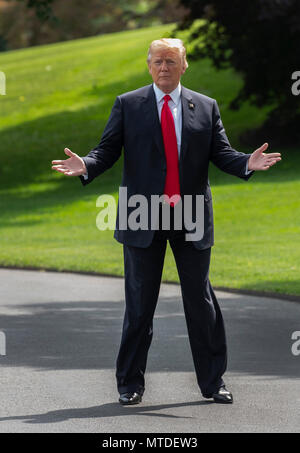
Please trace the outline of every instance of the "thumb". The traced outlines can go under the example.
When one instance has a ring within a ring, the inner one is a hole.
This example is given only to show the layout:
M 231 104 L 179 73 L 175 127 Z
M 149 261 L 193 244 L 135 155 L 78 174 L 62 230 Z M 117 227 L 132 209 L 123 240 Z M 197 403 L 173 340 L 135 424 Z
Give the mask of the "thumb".
M 267 144 L 269 143 L 264 143 L 261 147 L 256 150 L 257 152 L 262 153 L 267 149 L 269 145 Z
M 66 154 L 71 157 L 75 155 L 69 148 L 65 148 L 64 150 L 65 154 Z

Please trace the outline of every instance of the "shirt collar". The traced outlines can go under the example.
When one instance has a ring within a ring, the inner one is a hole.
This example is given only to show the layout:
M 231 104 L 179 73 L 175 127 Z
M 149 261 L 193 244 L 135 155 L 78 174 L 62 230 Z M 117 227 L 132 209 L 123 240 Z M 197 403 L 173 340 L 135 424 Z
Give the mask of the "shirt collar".
M 179 102 L 181 94 L 181 86 L 180 81 L 178 85 L 170 94 L 169 92 L 169 95 L 174 103 L 177 105 Z M 155 94 L 157 103 L 159 103 L 163 98 L 166 94 L 167 93 L 165 93 L 159 89 L 155 83 L 153 83 L 153 87 Z

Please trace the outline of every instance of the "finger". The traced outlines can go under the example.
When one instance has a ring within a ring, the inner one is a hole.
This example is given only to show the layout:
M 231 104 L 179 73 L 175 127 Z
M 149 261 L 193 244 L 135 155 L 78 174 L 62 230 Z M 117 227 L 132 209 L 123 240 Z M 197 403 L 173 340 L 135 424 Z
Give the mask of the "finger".
M 63 168 L 67 169 L 68 168 L 64 165 L 60 164 L 58 165 L 53 165 L 52 168 L 54 169 L 59 168 Z
M 56 168 L 52 167 L 52 169 L 58 171 L 58 172 L 62 172 L 63 171 L 59 168 Z
M 63 164 L 65 161 L 66 160 L 52 160 L 52 164 Z
M 279 157 L 280 159 L 281 155 L 280 153 L 269 153 L 265 155 L 269 158 L 277 158 Z
M 65 174 L 68 170 L 64 168 L 52 168 L 55 170 L 61 173 Z
M 275 165 L 277 162 L 277 160 L 273 160 L 267 165 Z
M 60 172 L 65 172 L 70 171 L 70 169 L 66 167 L 60 167 L 56 168 L 54 166 L 54 168 L 52 167 L 53 170 L 62 171 Z
M 274 159 L 267 159 L 265 163 L 266 164 L 274 164 L 280 161 L 282 159 L 280 158 L 274 158 L 276 159 L 272 158 Z

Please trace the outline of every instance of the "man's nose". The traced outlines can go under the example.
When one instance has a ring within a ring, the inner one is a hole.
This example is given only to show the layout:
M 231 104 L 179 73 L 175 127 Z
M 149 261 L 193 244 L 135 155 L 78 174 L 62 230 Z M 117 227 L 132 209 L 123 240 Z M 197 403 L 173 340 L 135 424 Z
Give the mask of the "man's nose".
M 167 71 L 168 70 L 168 66 L 166 62 L 164 61 L 163 61 L 161 66 L 161 70 L 163 71 Z

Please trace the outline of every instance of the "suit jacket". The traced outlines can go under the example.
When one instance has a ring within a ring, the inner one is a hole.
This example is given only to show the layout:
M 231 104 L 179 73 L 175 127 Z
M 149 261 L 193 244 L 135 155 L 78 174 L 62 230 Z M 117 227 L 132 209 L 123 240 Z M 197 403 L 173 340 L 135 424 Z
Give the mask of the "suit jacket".
M 155 93 L 152 84 L 130 92 L 120 95 L 116 99 L 99 144 L 83 158 L 88 172 L 88 179 L 80 178 L 83 185 L 90 183 L 93 179 L 101 174 L 116 162 L 124 148 L 124 162 L 121 186 L 127 187 L 128 197 L 135 194 L 142 194 L 147 198 L 149 207 L 149 223 L 151 218 L 150 201 L 152 195 L 163 195 L 166 173 L 166 161 L 160 122 L 158 115 Z M 236 151 L 231 146 L 225 132 L 216 100 L 188 89 L 182 86 L 182 137 L 179 164 L 179 172 L 181 196 L 192 195 L 193 203 L 193 221 L 195 214 L 195 195 L 204 194 L 204 234 L 201 240 L 193 242 L 196 248 L 201 250 L 210 247 L 214 244 L 214 235 L 212 197 L 208 176 L 208 169 L 210 160 L 221 170 L 245 180 L 249 179 L 253 172 L 246 176 L 246 163 L 251 155 Z M 146 247 L 150 245 L 155 231 L 150 229 L 146 230 L 119 230 L 119 217 L 120 201 L 119 199 L 116 226 L 114 236 L 116 240 L 124 244 L 139 247 Z M 136 208 L 128 208 L 128 217 L 131 211 Z

